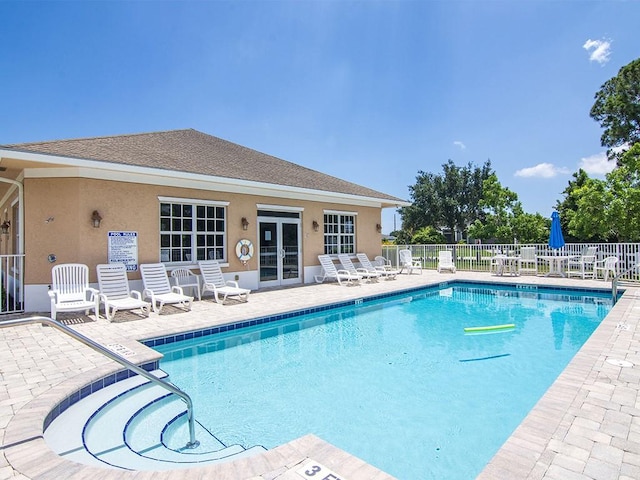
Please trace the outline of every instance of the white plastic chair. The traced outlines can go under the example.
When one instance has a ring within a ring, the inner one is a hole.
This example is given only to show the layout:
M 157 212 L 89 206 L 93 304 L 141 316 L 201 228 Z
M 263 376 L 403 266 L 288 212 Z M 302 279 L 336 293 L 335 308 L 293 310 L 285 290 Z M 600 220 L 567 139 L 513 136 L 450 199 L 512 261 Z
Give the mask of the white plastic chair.
M 437 270 L 439 274 L 444 270 L 451 271 L 449 272 L 456 273 L 456 268 L 455 264 L 453 261 L 452 252 L 449 250 L 442 250 L 438 252 L 438 263 Z
M 57 312 L 67 312 L 84 311 L 87 316 L 91 310 L 94 310 L 95 321 L 98 321 L 99 315 L 99 301 L 98 290 L 89 286 L 89 270 L 87 265 L 81 264 L 61 264 L 52 267 L 52 282 L 51 289 L 47 292 L 50 298 L 51 308 L 51 319 L 56 320 Z
M 398 253 L 399 257 L 400 273 L 402 273 L 404 269 L 407 269 L 409 275 L 415 270 L 419 270 L 422 275 L 422 266 L 419 260 L 414 261 L 412 255 L 411 250 L 407 249 L 399 250 Z
M 122 310 L 131 310 L 140 309 L 142 314 L 147 317 L 151 314 L 151 304 L 143 300 L 140 292 L 135 290 L 130 290 L 126 267 L 123 263 L 113 263 L 111 264 L 100 264 L 96 266 L 99 288 L 99 298 L 101 303 L 104 304 L 105 314 L 108 321 L 113 321 L 117 311 Z
M 517 264 L 518 274 L 532 273 L 537 275 L 538 271 L 538 260 L 535 251 L 535 247 L 521 247 L 520 252 L 520 256 L 518 259 Z
M 355 275 L 343 269 L 338 269 L 329 255 L 323 254 L 317 256 L 320 262 L 323 270 L 323 275 L 315 275 L 314 278 L 317 283 L 322 283 L 326 280 L 336 280 L 339 285 L 348 285 L 361 284 L 361 275 Z
M 201 300 L 201 294 L 200 283 L 198 275 L 194 274 L 190 269 L 181 267 L 171 270 L 171 276 L 174 280 L 177 286 L 183 287 L 183 292 L 185 288 L 191 288 L 197 296 L 198 300 Z
M 595 262 L 594 267 L 594 278 L 598 280 L 601 271 L 603 278 L 604 281 L 607 281 L 611 272 L 612 277 L 615 277 L 617 273 L 616 270 L 618 261 L 618 257 L 612 256 L 607 257 L 601 261 Z
M 177 286 L 171 286 L 167 273 L 166 266 L 162 263 L 154 264 L 140 264 L 140 270 L 144 287 L 142 294 L 143 299 L 150 298 L 154 312 L 159 314 L 165 304 L 178 304 L 186 310 L 190 312 L 192 306 L 193 298 L 185 295 L 181 287 Z
M 381 275 L 378 271 L 370 271 L 363 267 L 359 268 L 355 267 L 348 254 L 338 254 L 338 258 L 344 270 L 348 272 L 352 275 L 360 276 L 364 280 L 371 282 L 375 281 L 377 282 Z
M 386 268 L 386 263 L 381 266 L 375 265 L 369 260 L 368 256 L 364 253 L 358 253 L 356 255 L 361 266 L 365 269 L 371 272 L 376 272 L 387 279 L 395 279 L 399 272 L 390 268 Z
M 589 246 L 583 250 L 580 256 L 569 259 L 567 265 L 567 277 L 575 276 L 579 276 L 584 279 L 589 277 L 594 279 L 594 265 L 596 261 L 596 254 L 597 246 Z
M 247 302 L 250 290 L 245 288 L 241 288 L 236 281 L 229 280 L 225 281 L 219 264 L 217 260 L 198 261 L 201 274 L 203 278 L 202 294 L 213 291 L 215 302 L 224 304 L 228 296 L 237 297 Z M 222 300 L 219 299 L 222 295 Z

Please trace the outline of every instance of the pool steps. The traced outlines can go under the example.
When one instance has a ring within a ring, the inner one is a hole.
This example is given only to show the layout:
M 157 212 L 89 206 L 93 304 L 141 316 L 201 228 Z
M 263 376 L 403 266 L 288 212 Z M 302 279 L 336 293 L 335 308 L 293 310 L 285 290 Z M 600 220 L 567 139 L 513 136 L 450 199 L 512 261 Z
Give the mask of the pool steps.
M 190 467 L 210 463 L 216 463 L 265 451 L 263 447 L 257 446 L 246 449 L 239 445 L 226 446 L 196 421 L 196 437 L 201 444 L 195 449 L 184 449 L 189 437 L 186 415 L 186 404 L 179 398 L 138 375 L 108 386 L 76 403 L 60 414 L 49 426 L 43 435 L 51 448 L 62 457 L 83 464 L 128 470 L 165 470 Z M 166 377 L 165 373 L 159 370 L 152 373 L 159 377 Z

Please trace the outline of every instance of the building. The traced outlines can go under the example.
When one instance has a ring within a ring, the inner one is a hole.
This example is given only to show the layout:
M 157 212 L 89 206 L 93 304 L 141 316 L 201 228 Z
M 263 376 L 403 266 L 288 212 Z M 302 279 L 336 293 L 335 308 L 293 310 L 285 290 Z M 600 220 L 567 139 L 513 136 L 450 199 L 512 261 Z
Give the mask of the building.
M 51 281 L 51 266 L 57 263 L 83 263 L 89 265 L 92 283 L 96 281 L 95 265 L 122 260 L 127 266 L 132 287 L 140 287 L 138 264 L 164 262 L 168 269 L 178 266 L 197 268 L 198 259 L 219 259 L 227 277 L 250 289 L 312 282 L 320 270 L 317 254 L 357 253 L 381 254 L 381 209 L 408 205 L 401 199 L 193 130 L 189 129 L 150 133 L 17 144 L 0 146 L 0 254 L 2 258 L 2 311 L 49 311 L 48 289 Z

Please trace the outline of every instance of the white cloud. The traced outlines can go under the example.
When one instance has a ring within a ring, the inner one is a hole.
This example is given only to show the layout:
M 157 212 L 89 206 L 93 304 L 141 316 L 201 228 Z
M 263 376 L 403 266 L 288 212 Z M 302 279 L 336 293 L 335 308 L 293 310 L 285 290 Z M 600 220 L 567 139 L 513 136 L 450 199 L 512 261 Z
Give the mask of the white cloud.
M 453 144 L 454 145 L 458 147 L 462 150 L 464 150 L 466 149 L 466 145 L 461 141 L 454 141 Z
M 595 61 L 603 65 L 609 61 L 609 57 L 611 52 L 611 42 L 606 40 L 593 40 L 589 39 L 584 43 L 583 48 L 589 52 L 590 52 L 589 61 Z
M 541 163 L 531 167 L 527 167 L 516 171 L 514 175 L 520 177 L 526 177 L 551 178 L 556 176 L 560 174 L 566 174 L 571 172 L 569 170 L 563 167 L 557 167 L 550 163 Z
M 609 161 L 605 152 L 581 158 L 579 164 L 579 168 L 581 168 L 587 173 L 591 175 L 599 175 L 603 176 L 613 170 L 616 166 L 614 161 Z

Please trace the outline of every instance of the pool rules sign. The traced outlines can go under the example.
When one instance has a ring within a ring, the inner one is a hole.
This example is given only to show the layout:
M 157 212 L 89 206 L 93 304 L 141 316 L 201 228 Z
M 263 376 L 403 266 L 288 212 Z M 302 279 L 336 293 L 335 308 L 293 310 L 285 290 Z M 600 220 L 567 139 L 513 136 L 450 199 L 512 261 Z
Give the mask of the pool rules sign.
M 108 231 L 108 263 L 124 263 L 127 271 L 138 271 L 138 232 L 114 231 Z

